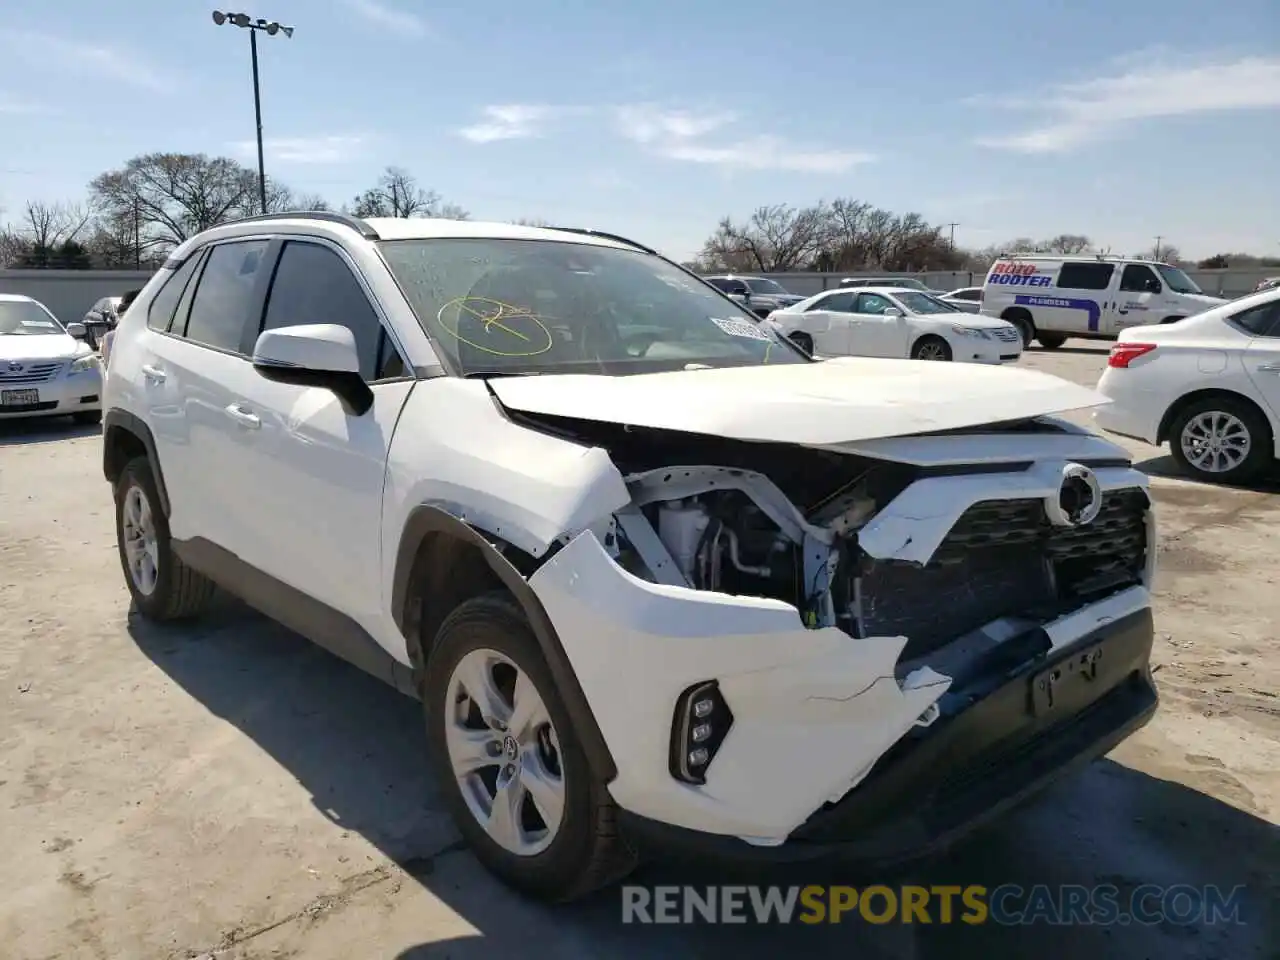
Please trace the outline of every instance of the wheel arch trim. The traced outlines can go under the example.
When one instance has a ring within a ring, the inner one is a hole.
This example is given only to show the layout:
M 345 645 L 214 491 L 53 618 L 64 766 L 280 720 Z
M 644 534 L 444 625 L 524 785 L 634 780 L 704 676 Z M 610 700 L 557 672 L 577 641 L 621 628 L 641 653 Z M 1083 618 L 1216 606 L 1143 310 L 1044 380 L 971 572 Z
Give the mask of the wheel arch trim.
M 137 416 L 127 411 L 113 408 L 105 412 L 103 419 L 103 470 L 105 479 L 114 484 L 124 466 L 124 462 L 119 462 L 111 439 L 119 431 L 134 436 L 142 445 L 150 463 L 162 511 L 167 519 L 170 515 L 170 502 L 153 434 L 145 422 Z

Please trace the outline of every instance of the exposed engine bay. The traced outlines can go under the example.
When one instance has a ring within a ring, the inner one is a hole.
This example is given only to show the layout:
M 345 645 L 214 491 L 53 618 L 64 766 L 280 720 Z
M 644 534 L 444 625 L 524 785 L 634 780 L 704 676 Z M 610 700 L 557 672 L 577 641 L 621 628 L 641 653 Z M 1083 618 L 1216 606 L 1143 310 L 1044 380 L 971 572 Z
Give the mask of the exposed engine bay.
M 537 417 L 537 427 L 605 447 L 624 474 L 634 502 L 617 516 L 606 545 L 626 570 L 644 579 L 733 595 L 767 597 L 795 605 L 807 627 L 837 626 L 852 637 L 907 636 L 904 662 L 920 657 L 996 620 L 1013 617 L 1035 626 L 1140 582 L 1146 562 L 1146 493 L 1138 487 L 1101 491 L 1097 515 L 1086 525 L 1066 526 L 1050 521 L 1058 496 L 980 501 L 964 510 L 925 563 L 869 554 L 859 539 L 866 525 L 916 481 L 929 477 L 1024 472 L 1034 467 L 1028 461 L 964 466 L 941 471 L 827 450 L 776 444 L 752 443 L 564 418 Z M 981 432 L 1053 433 L 1060 429 L 1047 419 L 986 426 Z

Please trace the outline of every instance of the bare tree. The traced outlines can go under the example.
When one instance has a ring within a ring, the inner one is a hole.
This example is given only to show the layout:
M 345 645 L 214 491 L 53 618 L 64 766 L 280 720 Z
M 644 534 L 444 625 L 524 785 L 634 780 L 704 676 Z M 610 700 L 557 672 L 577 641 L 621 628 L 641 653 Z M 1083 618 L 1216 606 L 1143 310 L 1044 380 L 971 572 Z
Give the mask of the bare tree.
M 23 220 L 19 229 L 33 247 L 51 249 L 65 243 L 74 242 L 90 221 L 91 215 L 82 205 L 57 203 L 49 204 L 30 200 L 25 204 Z
M 436 217 L 448 219 L 468 219 L 469 214 L 458 205 L 444 202 L 436 192 L 422 188 L 411 174 L 402 168 L 389 166 L 384 171 L 375 186 L 364 191 L 352 200 L 351 211 L 357 217 Z
M 117 225 L 136 223 L 137 247 L 144 252 L 171 247 L 212 226 L 258 213 L 258 175 L 231 159 L 198 154 L 154 153 L 132 158 L 123 168 L 101 174 L 90 183 L 90 195 L 101 217 Z M 277 207 L 289 194 L 282 186 L 268 181 L 268 207 Z
M 745 223 L 737 224 L 730 217 L 723 218 L 713 236 L 705 243 L 700 259 L 715 269 L 773 272 L 806 269 L 821 251 L 826 225 L 827 207 L 821 205 L 800 209 L 784 205 L 760 206 Z
M 551 222 L 541 218 L 529 218 L 521 217 L 510 222 L 517 225 L 546 228 L 550 228 L 554 225 Z
M 1044 248 L 1043 252 L 1056 253 L 1067 255 L 1073 255 L 1090 251 L 1092 244 L 1090 238 L 1084 235 L 1061 234 L 1041 244 Z

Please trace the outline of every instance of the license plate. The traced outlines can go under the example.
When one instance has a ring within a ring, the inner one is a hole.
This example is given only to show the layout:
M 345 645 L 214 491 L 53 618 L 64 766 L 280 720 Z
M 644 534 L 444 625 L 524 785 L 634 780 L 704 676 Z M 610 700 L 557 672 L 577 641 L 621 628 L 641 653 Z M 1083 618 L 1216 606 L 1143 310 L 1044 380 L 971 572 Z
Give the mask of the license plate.
M 1039 716 L 1052 711 L 1062 699 L 1069 697 L 1073 686 L 1092 682 L 1098 675 L 1103 646 L 1096 645 L 1059 662 L 1035 675 L 1031 681 L 1031 710 L 1033 715 Z
M 33 405 L 39 403 L 39 394 L 37 389 L 26 389 L 22 390 L 8 390 L 0 391 L 0 405 L 7 406 L 14 406 Z

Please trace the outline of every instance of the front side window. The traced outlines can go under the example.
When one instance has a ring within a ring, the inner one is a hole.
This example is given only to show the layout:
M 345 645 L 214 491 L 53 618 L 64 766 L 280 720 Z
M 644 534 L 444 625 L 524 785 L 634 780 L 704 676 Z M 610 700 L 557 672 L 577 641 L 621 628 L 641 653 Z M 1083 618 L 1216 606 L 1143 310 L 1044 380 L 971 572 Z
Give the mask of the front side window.
M 969 288 L 957 291 L 952 295 L 954 299 L 968 301 L 982 301 L 982 290 L 979 288 Z
M 0 336 L 31 336 L 64 334 L 65 330 L 53 314 L 38 302 L 30 300 L 0 300 Z
M 284 246 L 270 287 L 262 330 L 269 330 L 287 326 L 313 324 L 338 324 L 351 330 L 356 343 L 362 376 L 368 381 L 380 379 L 393 360 L 394 347 L 382 348 L 383 331 L 379 319 L 364 290 L 344 259 L 331 249 L 316 243 L 290 241 Z
M 1177 267 L 1165 264 L 1160 264 L 1155 267 L 1171 291 L 1182 294 L 1202 295 L 1203 291 L 1186 273 Z
M 883 314 L 886 310 L 895 306 L 888 298 L 879 294 L 865 293 L 859 295 L 856 312 L 863 314 Z
M 255 288 L 263 263 L 268 244 L 266 240 L 226 242 L 211 249 L 197 283 L 183 334 L 189 340 L 222 350 L 240 353 L 243 336 L 250 325 L 257 326 L 258 318 L 252 315 L 255 307 Z
M 426 331 L 458 375 L 581 373 L 620 375 L 707 366 L 722 367 L 812 362 L 769 328 L 744 315 L 740 306 L 659 257 L 633 250 L 571 242 L 481 238 L 440 238 L 381 242 L 380 251 Z
M 1123 292 L 1154 292 L 1154 285 L 1159 282 L 1151 269 L 1144 264 L 1130 264 L 1125 266 L 1122 275 L 1119 290 Z

